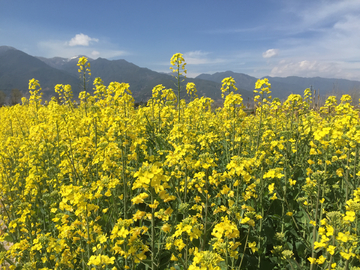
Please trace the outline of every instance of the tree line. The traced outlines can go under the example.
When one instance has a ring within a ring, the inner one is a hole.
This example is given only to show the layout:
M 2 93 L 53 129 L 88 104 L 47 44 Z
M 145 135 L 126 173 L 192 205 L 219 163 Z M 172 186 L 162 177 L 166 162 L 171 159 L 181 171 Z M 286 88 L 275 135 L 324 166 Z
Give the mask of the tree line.
M 9 95 L 5 92 L 2 90 L 0 90 L 0 107 L 3 106 L 8 105 L 12 106 L 13 105 L 20 104 L 21 102 L 21 98 L 24 96 L 22 92 L 18 89 L 15 88 L 10 91 L 10 95 Z

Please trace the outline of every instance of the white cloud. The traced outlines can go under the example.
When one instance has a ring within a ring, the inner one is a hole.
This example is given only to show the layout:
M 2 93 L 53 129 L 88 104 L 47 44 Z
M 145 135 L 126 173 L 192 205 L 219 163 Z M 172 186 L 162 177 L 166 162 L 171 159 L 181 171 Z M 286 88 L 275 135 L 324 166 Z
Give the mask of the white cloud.
M 324 25 L 330 22 L 335 22 L 341 20 L 341 18 L 349 14 L 357 14 L 360 10 L 360 2 L 352 0 L 323 0 L 319 1 L 314 1 L 305 8 L 297 9 L 296 7 L 294 11 L 303 19 L 303 23 L 308 26 L 318 27 Z
M 65 43 L 70 46 L 89 46 L 91 41 L 98 42 L 99 40 L 100 39 L 92 38 L 91 38 L 87 35 L 80 33 L 81 34 L 76 34 L 75 37 L 73 37 L 69 42 Z
M 291 59 L 294 61 L 300 61 L 304 59 L 322 62 L 346 62 L 360 59 L 360 52 L 358 45 L 360 42 L 360 36 L 356 33 L 359 33 L 360 29 L 352 31 L 350 27 L 357 28 L 360 24 L 360 18 L 356 20 L 345 20 L 334 25 L 335 26 L 314 37 L 294 38 L 283 39 L 278 46 L 281 47 L 281 56 L 285 59 Z M 344 25 L 350 25 L 348 27 Z
M 265 27 L 262 25 L 253 27 L 245 28 L 235 28 L 217 29 L 213 29 L 205 31 L 204 32 L 204 33 L 211 34 L 230 34 L 255 32 L 256 31 L 264 30 Z
M 360 76 L 360 51 L 358 45 L 360 42 L 360 1 L 348 0 L 324 0 L 312 1 L 282 0 L 287 9 L 283 10 L 284 14 L 290 14 L 293 19 L 291 23 L 286 24 L 276 21 L 269 26 L 272 36 L 279 36 L 273 46 L 281 50 L 281 54 L 276 55 L 280 62 L 268 61 L 266 65 L 271 76 L 289 76 L 294 75 L 298 76 L 311 77 L 317 76 L 330 78 L 333 77 L 359 80 Z M 268 50 L 261 55 L 264 59 L 274 55 L 272 51 Z
M 236 35 L 238 32 L 242 40 L 252 37 L 252 41 L 263 36 L 270 48 L 263 45 L 254 44 L 245 55 L 233 56 L 233 58 L 246 63 L 243 68 L 236 64 L 226 55 L 228 69 L 260 77 L 265 75 L 278 76 L 289 76 L 293 75 L 309 77 L 317 76 L 343 78 L 360 80 L 360 52 L 358 44 L 360 44 L 360 1 L 352 0 L 318 0 L 314 1 L 306 0 L 301 1 L 295 0 L 280 0 L 283 9 L 276 11 L 275 18 L 265 24 L 259 20 L 259 25 L 253 24 L 253 31 L 247 32 L 245 28 L 240 31 L 233 30 L 213 31 L 213 33 L 227 33 Z M 210 54 L 202 57 L 194 57 L 197 62 L 207 64 L 206 60 L 212 59 Z M 223 54 L 217 57 L 224 58 Z
M 204 52 L 200 50 L 196 51 L 192 51 L 184 53 L 184 56 L 183 54 L 186 63 L 192 65 L 211 64 L 213 64 L 225 62 L 225 60 L 220 58 L 211 58 L 209 57 L 210 53 L 208 52 Z
M 358 34 L 360 30 L 360 19 L 358 16 L 348 15 L 344 16 L 342 20 L 340 20 L 334 24 L 333 29 L 333 31 L 346 37 L 354 37 L 359 38 Z
M 187 64 L 194 64 L 192 65 L 204 64 L 208 63 L 209 59 L 208 60 L 207 55 L 210 53 L 199 51 L 192 51 L 184 53 L 184 58 Z
M 268 50 L 262 54 L 263 58 L 270 58 L 278 55 L 279 50 L 277 49 L 270 49 Z
M 101 56 L 104 58 L 110 59 L 111 58 L 116 58 L 121 57 L 126 55 L 130 55 L 130 53 L 126 51 L 118 50 L 105 49 L 103 50 L 102 51 Z
M 85 55 L 92 58 L 96 58 L 100 57 L 107 58 L 115 58 L 130 54 L 126 51 L 114 49 L 114 45 L 110 44 L 99 44 L 95 47 L 91 46 L 92 45 L 86 46 L 68 46 L 64 41 L 58 40 L 48 40 L 39 42 L 38 41 L 38 46 L 43 55 L 40 56 L 49 57 L 54 57 L 56 56 L 68 58 L 72 57 L 76 55 Z
M 100 53 L 101 52 L 95 50 L 91 52 L 91 56 L 95 58 L 98 57 L 99 57 Z
M 338 77 L 342 72 L 339 63 L 329 62 L 322 62 L 314 60 L 314 61 L 305 60 L 299 61 L 285 60 L 281 60 L 276 66 L 272 68 L 270 76 L 277 76 L 282 77 L 291 76 L 314 77 L 318 76 L 323 77 Z
M 187 52 L 183 55 L 185 56 L 190 57 L 203 57 L 208 55 L 210 53 L 208 52 L 204 52 L 200 50 L 196 50 L 198 51 L 193 51 Z

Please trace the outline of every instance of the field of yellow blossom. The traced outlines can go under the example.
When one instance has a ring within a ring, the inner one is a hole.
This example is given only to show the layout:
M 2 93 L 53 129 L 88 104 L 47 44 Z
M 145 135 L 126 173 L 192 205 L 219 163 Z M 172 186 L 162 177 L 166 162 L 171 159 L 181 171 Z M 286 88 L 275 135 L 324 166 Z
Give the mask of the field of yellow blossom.
M 161 84 L 154 87 L 152 97 L 145 106 L 135 108 L 129 84 L 113 82 L 106 86 L 99 77 L 93 81 L 93 91 L 86 90 L 90 74 L 90 64 L 84 56 L 79 59 L 79 73 L 84 89 L 76 103 L 70 85 L 56 85 L 55 90 L 60 99 L 41 102 L 41 87 L 36 79 L 29 80 L 30 99 L 23 98 L 21 105 L 0 108 L 0 219 L 4 223 L 0 241 L 13 243 L 9 250 L 3 249 L 0 254 L 0 263 L 14 269 L 191 269 L 299 269 L 360 269 L 359 221 L 360 197 L 360 156 L 360 119 L 349 95 L 343 95 L 340 101 L 331 95 L 320 109 L 314 109 L 311 90 L 305 89 L 304 96 L 291 95 L 283 102 L 270 96 L 270 82 L 265 78 L 255 84 L 254 113 L 247 115 L 244 111 L 241 94 L 236 92 L 235 81 L 231 77 L 223 79 L 223 106 L 215 110 L 211 108 L 212 99 L 196 97 L 196 84 L 182 85 L 187 66 L 181 54 L 175 54 L 171 59 L 171 67 L 177 79 L 177 89 L 166 89 Z M 188 93 L 188 101 L 180 100 L 180 91 Z

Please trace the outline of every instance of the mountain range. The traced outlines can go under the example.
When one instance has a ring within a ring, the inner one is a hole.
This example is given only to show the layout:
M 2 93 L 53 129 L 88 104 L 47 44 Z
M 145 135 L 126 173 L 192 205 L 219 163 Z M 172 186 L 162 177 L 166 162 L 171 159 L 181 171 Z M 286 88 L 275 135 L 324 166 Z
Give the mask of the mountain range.
M 48 58 L 31 56 L 21 51 L 9 46 L 0 46 L 0 90 L 10 97 L 12 89 L 19 89 L 24 96 L 28 96 L 28 83 L 30 79 L 35 78 L 40 82 L 44 95 L 44 99 L 50 99 L 50 97 L 55 95 L 54 88 L 56 84 L 71 84 L 75 98 L 81 90 L 77 64 L 79 56 L 69 59 L 60 57 Z M 146 101 L 151 97 L 153 87 L 159 84 L 163 84 L 167 88 L 176 88 L 176 79 L 171 75 L 153 71 L 147 68 L 140 67 L 123 59 L 117 60 L 108 60 L 103 58 L 93 59 L 88 58 L 91 65 L 92 81 L 97 77 L 100 77 L 106 86 L 113 81 L 129 83 L 134 97 L 137 102 Z M 342 79 L 330 79 L 317 77 L 313 78 L 307 78 L 291 76 L 285 78 L 264 76 L 269 78 L 273 97 L 286 98 L 290 93 L 303 94 L 304 89 L 311 87 L 324 96 L 334 93 L 358 93 L 360 90 L 360 81 L 353 81 Z M 217 101 L 221 101 L 221 81 L 226 77 L 232 76 L 235 80 L 238 88 L 243 97 L 245 102 L 253 99 L 253 90 L 257 78 L 245 74 L 228 71 L 211 74 L 202 74 L 194 78 L 185 78 L 182 85 L 186 85 L 187 82 L 195 82 L 198 92 L 198 96 L 207 96 Z M 88 91 L 92 93 L 92 85 L 88 85 Z M 186 91 L 182 90 L 184 97 Z

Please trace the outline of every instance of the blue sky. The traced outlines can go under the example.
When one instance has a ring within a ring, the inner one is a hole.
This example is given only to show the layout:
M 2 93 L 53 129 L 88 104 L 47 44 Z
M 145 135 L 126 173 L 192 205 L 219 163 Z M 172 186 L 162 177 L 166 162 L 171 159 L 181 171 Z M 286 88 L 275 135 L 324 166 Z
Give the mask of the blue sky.
M 12 46 L 31 55 L 49 57 L 59 56 L 68 58 L 78 55 L 86 55 L 92 58 L 124 59 L 139 66 L 162 72 L 169 72 L 170 58 L 175 53 L 182 52 L 187 63 L 188 76 L 193 77 L 203 73 L 212 73 L 230 70 L 260 77 L 269 75 L 282 77 L 294 75 L 308 77 L 320 76 L 360 80 L 360 0 L 190 0 L 175 1 L 167 0 L 101 0 L 63 0 L 59 1 L 41 0 L 0 0 L 0 45 Z

